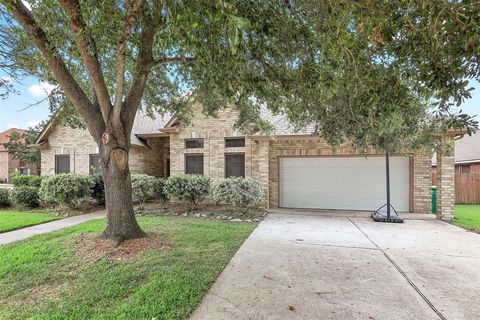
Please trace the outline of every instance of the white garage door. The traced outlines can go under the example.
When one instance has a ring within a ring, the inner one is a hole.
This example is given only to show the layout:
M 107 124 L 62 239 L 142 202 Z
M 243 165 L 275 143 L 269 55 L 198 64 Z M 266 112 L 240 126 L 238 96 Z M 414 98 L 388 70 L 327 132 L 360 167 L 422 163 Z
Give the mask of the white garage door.
M 328 209 L 361 210 L 373 211 L 386 203 L 385 162 L 385 157 L 340 157 L 338 158 L 280 158 L 280 206 L 287 208 L 309 208 Z M 409 157 L 390 157 L 390 164 L 391 194 L 392 204 L 398 212 L 409 212 Z

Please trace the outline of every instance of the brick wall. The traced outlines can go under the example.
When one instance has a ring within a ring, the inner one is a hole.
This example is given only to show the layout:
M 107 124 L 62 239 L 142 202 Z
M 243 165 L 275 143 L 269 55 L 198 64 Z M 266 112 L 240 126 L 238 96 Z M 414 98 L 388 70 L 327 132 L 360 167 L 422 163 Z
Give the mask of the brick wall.
M 437 156 L 437 177 L 438 181 L 437 186 L 437 218 L 448 221 L 453 220 L 454 216 L 455 190 L 455 175 L 454 154 L 453 150 L 449 153 Z
M 2 182 L 7 181 L 9 176 L 8 165 L 9 156 L 7 152 L 5 151 L 1 151 L 0 154 L 0 182 Z
M 345 144 L 338 147 L 332 147 L 323 139 L 315 137 L 309 138 L 285 139 L 276 139 L 269 141 L 269 159 L 268 163 L 269 177 L 269 206 L 273 208 L 278 207 L 279 203 L 279 183 L 278 179 L 279 173 L 279 157 L 288 156 L 341 156 L 352 155 L 363 156 L 363 154 L 355 150 L 351 145 Z M 431 205 L 430 190 L 431 164 L 429 156 L 418 153 L 411 156 L 413 165 L 411 170 L 412 174 L 411 185 L 412 197 L 411 195 L 412 211 L 418 213 L 427 213 L 431 211 L 430 207 Z M 373 150 L 366 152 L 370 155 L 383 155 L 383 152 L 378 153 Z
M 225 177 L 225 154 L 232 153 L 245 153 L 245 176 L 253 176 L 253 168 L 252 149 L 254 148 L 253 141 L 247 137 L 245 140 L 245 147 L 229 148 L 225 148 L 225 137 L 240 137 L 244 136 L 233 128 L 238 116 L 236 110 L 229 108 L 218 111 L 217 117 L 208 117 L 203 114 L 201 107 L 197 105 L 193 109 L 193 115 L 189 124 L 181 124 L 178 133 L 172 133 L 170 136 L 170 153 L 171 175 L 180 174 L 185 173 L 185 154 L 204 154 L 204 175 L 211 177 L 214 181 Z M 185 149 L 185 139 L 202 138 L 204 141 L 204 147 L 195 149 Z
M 50 175 L 55 174 L 55 155 L 67 154 L 70 155 L 70 173 L 89 174 L 89 164 L 90 154 L 98 154 L 98 148 L 95 142 L 87 130 L 83 129 L 76 129 L 65 126 L 58 126 L 53 129 L 48 138 L 48 146 L 41 150 L 41 171 L 42 175 Z M 132 147 L 129 156 L 129 165 L 132 173 L 144 173 L 157 176 L 165 176 L 165 138 L 152 138 L 147 141 L 151 145 L 151 149 L 144 149 Z

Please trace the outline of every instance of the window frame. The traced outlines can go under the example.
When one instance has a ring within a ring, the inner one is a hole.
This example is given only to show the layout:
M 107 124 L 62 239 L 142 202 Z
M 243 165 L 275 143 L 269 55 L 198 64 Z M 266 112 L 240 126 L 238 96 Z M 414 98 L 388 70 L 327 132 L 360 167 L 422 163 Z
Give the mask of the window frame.
M 70 154 L 56 154 L 55 157 L 55 174 L 70 173 L 71 171 L 70 164 L 71 166 L 70 159 Z M 68 172 L 59 172 L 58 164 L 58 160 L 61 158 L 68 158 Z
M 89 154 L 89 175 L 93 174 L 92 171 L 92 158 L 94 157 L 98 157 L 99 159 L 99 168 L 98 166 L 99 173 L 101 173 L 101 169 L 100 165 L 101 167 L 100 161 L 101 163 L 101 158 L 100 154 L 96 153 L 98 154 Z
M 184 173 L 187 174 L 191 174 L 204 175 L 205 159 L 205 157 L 203 153 L 186 153 L 184 156 Z M 188 173 L 187 170 L 187 161 L 188 157 L 200 157 L 200 155 L 202 160 L 201 173 Z
M 189 139 L 184 139 L 184 145 L 185 149 L 203 149 L 204 147 L 204 139 L 202 138 L 187 138 Z M 188 142 L 195 142 L 193 141 L 197 141 L 199 142 L 199 146 L 187 146 Z
M 224 147 L 227 148 L 244 148 L 246 144 L 246 140 L 245 137 L 225 137 L 224 140 Z M 243 143 L 243 144 L 239 146 L 233 145 L 235 146 L 228 146 L 227 143 L 229 141 L 242 141 Z
M 225 153 L 224 156 L 224 178 L 235 177 L 240 177 L 245 178 L 246 176 L 246 164 L 245 153 L 243 152 L 234 152 L 232 153 Z M 229 157 L 230 156 L 243 156 L 243 175 L 238 176 L 228 175 L 227 166 L 227 157 Z

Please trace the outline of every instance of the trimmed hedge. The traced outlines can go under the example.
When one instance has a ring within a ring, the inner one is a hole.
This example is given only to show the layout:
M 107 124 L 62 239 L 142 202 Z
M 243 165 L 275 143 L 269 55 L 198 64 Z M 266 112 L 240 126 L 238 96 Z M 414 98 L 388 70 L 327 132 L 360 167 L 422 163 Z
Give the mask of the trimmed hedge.
M 15 173 L 11 175 L 11 179 L 14 186 L 17 187 L 25 186 L 28 187 L 33 187 L 37 189 L 38 190 L 39 189 L 41 185 L 42 178 L 41 176 L 31 175 L 25 175 L 17 173 Z
M 131 174 L 132 188 L 132 194 L 133 198 L 139 200 L 142 206 L 144 205 L 147 200 L 158 199 L 165 201 L 168 199 L 164 192 L 164 180 L 156 177 L 143 174 Z
M 0 188 L 0 207 L 5 207 L 10 206 L 11 202 L 10 204 L 9 196 L 10 192 L 9 189 L 5 188 Z
M 264 192 L 263 188 L 260 182 L 251 178 L 231 177 L 232 178 L 227 178 L 215 183 L 212 192 L 213 199 L 216 204 L 223 203 L 239 207 L 253 207 L 259 204 L 263 200 Z
M 39 206 L 39 198 L 38 191 L 35 187 L 23 186 L 18 187 L 14 187 L 10 192 L 9 199 L 12 204 L 17 206 L 29 208 L 34 208 Z
M 197 203 L 204 201 L 208 197 L 210 190 L 211 181 L 209 177 L 198 175 L 181 174 L 179 175 L 171 176 L 166 180 L 164 189 L 166 194 L 171 198 L 174 198 L 183 201 L 187 201 L 192 209 Z
M 92 189 L 95 183 L 90 176 L 75 174 L 59 174 L 46 177 L 42 181 L 40 191 L 40 198 L 43 202 L 50 203 L 54 203 L 74 209 L 78 208 L 83 203 L 91 197 Z

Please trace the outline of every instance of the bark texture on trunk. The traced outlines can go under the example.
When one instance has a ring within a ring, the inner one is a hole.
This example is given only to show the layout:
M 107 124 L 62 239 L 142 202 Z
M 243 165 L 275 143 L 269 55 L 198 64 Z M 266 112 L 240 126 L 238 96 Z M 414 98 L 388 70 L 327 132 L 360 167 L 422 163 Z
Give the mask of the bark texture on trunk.
M 112 241 L 117 245 L 126 240 L 144 237 L 145 233 L 138 224 L 135 217 L 133 208 L 131 180 L 128 164 L 124 170 L 119 170 L 115 164 L 112 157 L 110 156 L 111 152 L 108 150 L 102 152 L 107 154 L 103 154 L 101 159 L 108 159 L 107 165 L 102 165 L 102 170 L 105 189 L 105 197 L 107 216 L 107 226 L 101 236 Z

